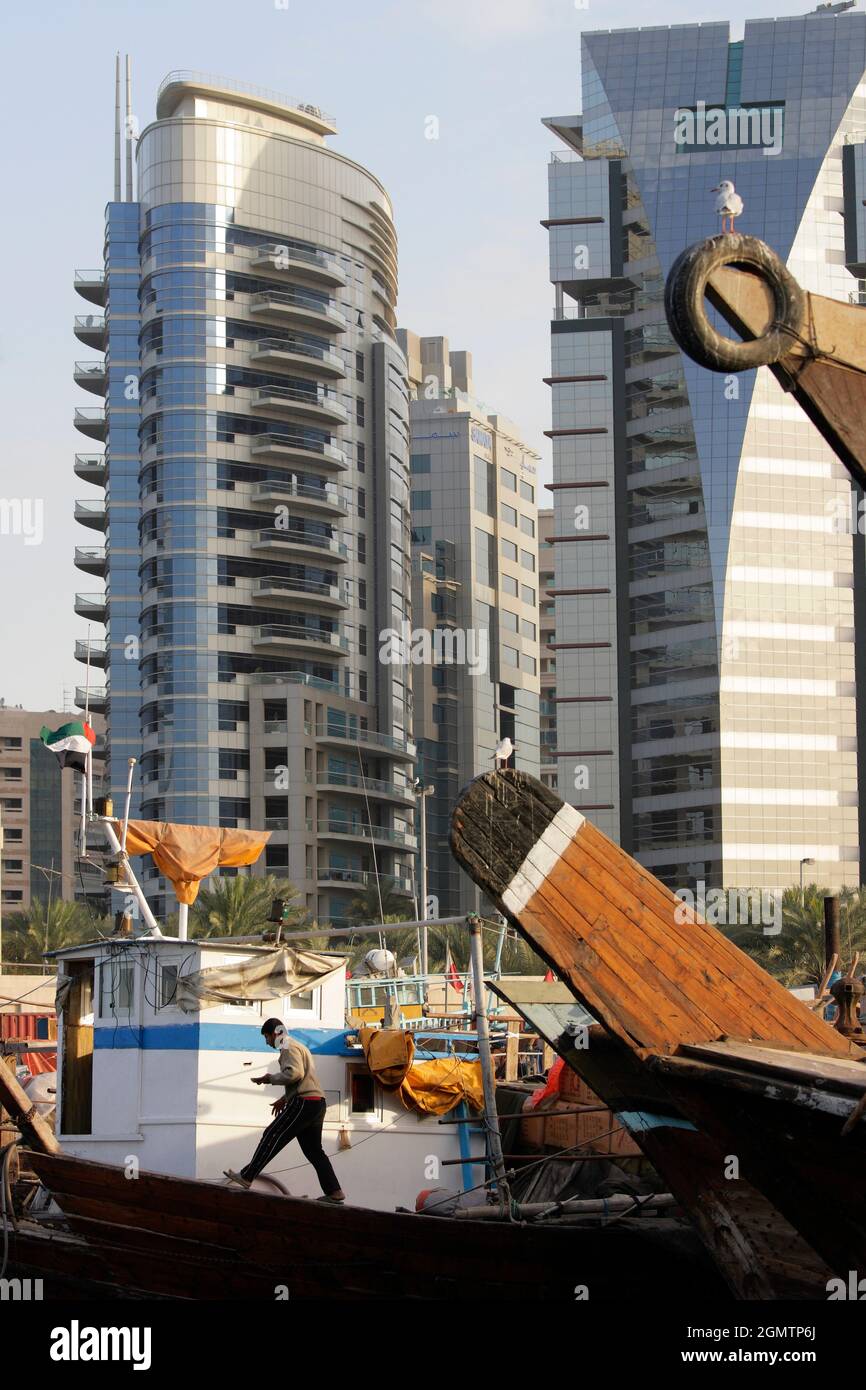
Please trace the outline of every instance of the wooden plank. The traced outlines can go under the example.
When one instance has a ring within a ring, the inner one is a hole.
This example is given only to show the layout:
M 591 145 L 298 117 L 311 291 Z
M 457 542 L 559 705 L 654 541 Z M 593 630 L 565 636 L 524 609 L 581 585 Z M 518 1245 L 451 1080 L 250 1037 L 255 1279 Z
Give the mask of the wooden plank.
M 829 1058 L 811 1053 L 780 1051 L 731 1039 L 700 1045 L 689 1045 L 681 1049 L 682 1053 L 717 1063 L 739 1065 L 766 1075 L 771 1074 L 816 1083 L 822 1087 L 833 1088 L 858 1098 L 866 1091 L 866 1061 Z

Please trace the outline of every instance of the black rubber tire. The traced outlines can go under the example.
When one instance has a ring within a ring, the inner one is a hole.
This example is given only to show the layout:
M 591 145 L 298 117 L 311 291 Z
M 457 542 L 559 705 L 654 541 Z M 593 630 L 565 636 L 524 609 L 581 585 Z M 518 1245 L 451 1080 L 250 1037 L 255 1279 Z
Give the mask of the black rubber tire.
M 802 332 L 806 302 L 804 292 L 774 251 L 760 239 L 736 234 L 723 234 L 695 244 L 681 253 L 671 269 L 665 288 L 665 309 L 670 330 L 681 349 L 701 366 L 720 372 L 738 372 L 776 363 L 790 351 L 796 336 Z M 774 326 L 758 339 L 742 341 L 723 336 L 712 325 L 707 316 L 704 296 L 708 279 L 717 268 L 731 264 L 743 265 L 758 272 L 771 288 L 775 300 Z

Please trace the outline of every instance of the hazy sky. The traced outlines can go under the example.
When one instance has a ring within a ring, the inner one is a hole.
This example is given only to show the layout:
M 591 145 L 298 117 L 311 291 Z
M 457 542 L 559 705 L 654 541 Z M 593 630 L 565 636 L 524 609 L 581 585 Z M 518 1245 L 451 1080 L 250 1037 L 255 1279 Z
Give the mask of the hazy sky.
M 374 171 L 393 199 L 400 245 L 400 323 L 422 334 L 445 334 L 454 348 L 473 352 L 476 394 L 520 424 L 528 441 L 545 457 L 543 479 L 548 478 L 548 389 L 540 380 L 549 370 L 548 317 L 554 294 L 546 274 L 546 162 L 555 142 L 540 117 L 578 112 L 580 31 L 638 26 L 657 17 L 651 7 L 632 0 L 514 0 L 276 0 L 153 0 L 149 3 L 26 4 L 17 0 L 4 19 L 2 264 L 5 274 L 0 352 L 0 399 L 4 432 L 0 499 L 42 499 L 43 540 L 28 546 L 23 536 L 0 534 L 0 698 L 29 708 L 60 707 L 64 691 L 83 681 L 84 669 L 72 656 L 74 637 L 87 634 L 73 610 L 73 593 L 101 587 L 72 566 L 73 547 L 101 539 L 73 522 L 73 499 L 101 494 L 72 474 L 73 453 L 100 449 L 72 427 L 73 406 L 100 404 L 72 382 L 73 361 L 97 356 L 72 336 L 72 315 L 90 310 L 72 289 L 73 269 L 101 266 L 104 208 L 113 184 L 114 52 L 131 52 L 135 112 L 142 129 L 153 117 L 156 89 L 168 70 L 189 68 L 234 77 L 317 104 L 336 116 L 340 133 L 329 143 Z M 668 0 L 661 11 L 666 24 L 731 19 L 738 38 L 744 18 L 806 12 L 815 3 L 714 5 L 708 0 Z M 438 117 L 439 140 L 425 139 L 425 121 Z

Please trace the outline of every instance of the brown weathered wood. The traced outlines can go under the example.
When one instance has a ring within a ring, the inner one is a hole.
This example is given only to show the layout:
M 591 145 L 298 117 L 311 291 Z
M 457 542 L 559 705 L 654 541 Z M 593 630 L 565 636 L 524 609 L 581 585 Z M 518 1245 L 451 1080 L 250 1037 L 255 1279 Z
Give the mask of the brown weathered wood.
M 51 1129 L 39 1114 L 19 1083 L 13 1071 L 5 1065 L 0 1065 L 0 1102 L 13 1118 L 30 1144 L 45 1153 L 51 1154 L 59 1152 L 59 1145 Z

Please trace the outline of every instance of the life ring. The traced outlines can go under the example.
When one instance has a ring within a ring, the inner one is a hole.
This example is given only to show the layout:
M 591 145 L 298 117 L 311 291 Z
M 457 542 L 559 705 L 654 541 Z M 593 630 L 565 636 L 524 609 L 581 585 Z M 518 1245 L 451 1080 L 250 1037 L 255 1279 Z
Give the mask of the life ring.
M 682 252 L 671 269 L 665 288 L 665 309 L 670 330 L 679 347 L 701 366 L 720 372 L 737 372 L 774 364 L 790 352 L 793 342 L 802 332 L 806 310 L 805 294 L 787 268 L 773 250 L 759 238 L 735 234 L 724 234 L 699 242 Z M 766 332 L 758 338 L 741 341 L 721 335 L 709 321 L 704 301 L 706 286 L 714 271 L 725 265 L 742 266 L 758 272 L 770 287 L 774 300 L 774 318 Z

